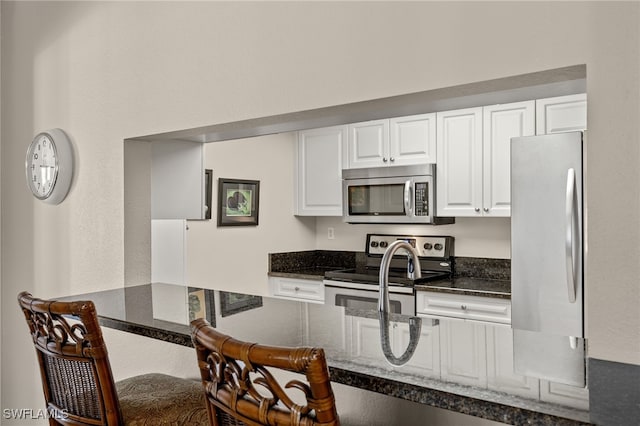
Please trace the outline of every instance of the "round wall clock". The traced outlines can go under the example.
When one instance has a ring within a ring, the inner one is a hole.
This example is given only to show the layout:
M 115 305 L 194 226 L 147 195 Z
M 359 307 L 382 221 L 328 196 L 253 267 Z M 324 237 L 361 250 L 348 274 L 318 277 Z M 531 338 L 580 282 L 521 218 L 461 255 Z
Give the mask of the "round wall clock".
M 73 172 L 73 152 L 71 143 L 65 132 L 60 129 L 53 129 L 37 134 L 29 146 L 26 155 L 25 167 L 28 186 L 35 197 L 49 204 L 58 204 L 64 200 L 70 188 Z

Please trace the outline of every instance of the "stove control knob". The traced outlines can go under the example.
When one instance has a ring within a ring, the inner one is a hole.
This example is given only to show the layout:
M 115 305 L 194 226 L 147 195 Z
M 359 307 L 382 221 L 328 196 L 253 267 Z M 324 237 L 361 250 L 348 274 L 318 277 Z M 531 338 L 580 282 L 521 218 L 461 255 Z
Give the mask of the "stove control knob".
M 439 251 L 443 249 L 443 245 L 439 243 L 437 243 L 437 245 L 436 243 L 434 247 L 435 249 L 435 250 Z
M 431 250 L 433 247 L 434 246 L 430 243 L 425 243 L 424 245 L 424 249 L 427 250 Z
M 385 241 L 381 241 L 379 244 L 380 247 L 382 248 L 386 248 L 388 245 L 389 244 Z
M 378 246 L 379 245 L 377 241 L 372 241 L 371 240 L 370 245 L 373 248 L 377 248 Z

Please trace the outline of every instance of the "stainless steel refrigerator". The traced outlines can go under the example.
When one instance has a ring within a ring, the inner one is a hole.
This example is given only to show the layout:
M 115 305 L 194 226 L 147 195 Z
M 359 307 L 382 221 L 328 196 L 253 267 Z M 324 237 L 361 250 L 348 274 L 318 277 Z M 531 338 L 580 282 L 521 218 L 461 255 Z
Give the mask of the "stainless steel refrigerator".
M 514 366 L 517 373 L 576 386 L 585 386 L 585 359 L 583 281 L 584 236 L 583 231 L 583 132 L 571 132 L 537 136 L 512 138 L 511 143 L 511 245 L 512 325 L 514 340 Z

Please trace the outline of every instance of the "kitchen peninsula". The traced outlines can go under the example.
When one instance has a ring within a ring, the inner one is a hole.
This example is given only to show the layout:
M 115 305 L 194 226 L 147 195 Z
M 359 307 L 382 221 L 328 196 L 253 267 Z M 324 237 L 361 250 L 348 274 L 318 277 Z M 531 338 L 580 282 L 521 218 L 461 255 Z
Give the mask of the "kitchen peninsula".
M 391 366 L 378 351 L 380 345 L 377 312 L 352 309 L 328 305 L 238 294 L 221 291 L 162 284 L 148 284 L 74 296 L 73 299 L 89 299 L 95 302 L 102 326 L 191 347 L 188 323 L 190 318 L 203 315 L 222 332 L 230 334 L 239 339 L 274 345 L 295 346 L 302 345 L 323 347 L 326 351 L 332 381 L 424 404 L 509 424 L 525 424 L 572 425 L 588 423 L 588 412 L 474 387 L 442 381 L 432 377 L 417 358 L 402 366 Z M 357 341 L 345 326 L 356 321 L 366 321 L 370 337 L 365 348 L 355 348 Z M 394 333 L 408 327 L 409 316 L 397 315 L 392 318 Z M 423 327 L 438 327 L 441 322 L 423 320 Z M 418 343 L 418 352 L 425 349 L 420 347 L 429 344 L 427 340 Z

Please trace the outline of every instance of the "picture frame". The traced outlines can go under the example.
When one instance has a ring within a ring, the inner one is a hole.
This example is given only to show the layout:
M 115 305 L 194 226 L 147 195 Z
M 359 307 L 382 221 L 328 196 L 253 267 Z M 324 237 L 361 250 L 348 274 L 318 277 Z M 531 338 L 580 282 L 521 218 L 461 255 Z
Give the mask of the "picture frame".
M 209 221 L 212 217 L 212 211 L 213 209 L 212 200 L 213 170 L 211 169 L 205 169 L 205 182 L 204 180 L 205 188 L 205 210 L 204 219 Z
M 256 180 L 244 180 L 238 179 L 218 178 L 218 205 L 217 226 L 257 226 L 259 214 L 259 190 L 260 182 Z
M 239 293 L 220 291 L 220 311 L 222 317 L 224 317 L 257 308 L 261 307 L 263 303 L 261 296 L 250 295 Z
M 216 324 L 215 309 L 215 298 L 213 290 L 204 289 L 192 287 L 188 287 L 188 294 L 189 322 L 201 318 L 206 319 L 214 328 Z

